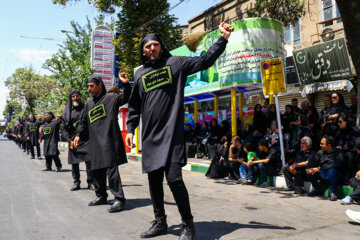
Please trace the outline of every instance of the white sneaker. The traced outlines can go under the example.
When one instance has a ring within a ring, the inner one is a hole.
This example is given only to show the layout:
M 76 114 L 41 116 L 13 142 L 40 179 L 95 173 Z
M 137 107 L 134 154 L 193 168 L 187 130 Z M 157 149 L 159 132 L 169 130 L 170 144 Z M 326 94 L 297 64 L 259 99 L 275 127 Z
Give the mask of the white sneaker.
M 345 205 L 349 205 L 353 202 L 351 197 L 349 196 L 344 197 L 346 198 L 341 199 L 341 204 Z
M 348 216 L 350 218 L 354 221 L 358 223 L 360 223 L 360 212 L 353 211 L 349 209 L 348 210 L 347 208 L 346 213 Z

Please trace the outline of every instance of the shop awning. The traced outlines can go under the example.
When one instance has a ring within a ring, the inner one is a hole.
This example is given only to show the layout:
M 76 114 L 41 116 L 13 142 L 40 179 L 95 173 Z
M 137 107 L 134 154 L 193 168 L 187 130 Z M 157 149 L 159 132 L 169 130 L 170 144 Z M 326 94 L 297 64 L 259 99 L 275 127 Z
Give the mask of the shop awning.
M 335 81 L 318 83 L 307 85 L 304 87 L 301 93 L 302 97 L 306 97 L 307 94 L 310 94 L 323 91 L 328 91 L 347 90 L 349 93 L 353 87 L 353 84 L 348 80 L 337 80 L 339 81 Z
M 205 93 L 198 94 L 189 96 L 185 96 L 184 101 L 185 104 L 189 104 L 194 102 L 194 100 L 196 100 L 200 102 L 205 101 L 211 100 L 216 96 L 221 96 L 230 95 L 231 88 L 227 88 L 229 89 L 225 89 L 217 91 L 213 91 Z M 236 87 L 236 91 L 238 92 L 242 92 L 244 94 L 257 94 L 260 92 L 262 92 L 262 89 L 249 87 Z

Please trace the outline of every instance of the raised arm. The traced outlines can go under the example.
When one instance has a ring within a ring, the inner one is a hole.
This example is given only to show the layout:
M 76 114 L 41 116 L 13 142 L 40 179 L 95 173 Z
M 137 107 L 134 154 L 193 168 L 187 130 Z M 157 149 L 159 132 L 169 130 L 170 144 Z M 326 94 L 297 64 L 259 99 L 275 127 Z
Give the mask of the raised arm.
M 219 25 L 219 29 L 221 33 L 221 37 L 211 46 L 205 55 L 196 57 L 185 57 L 181 58 L 182 64 L 185 70 L 187 75 L 190 75 L 199 71 L 204 70 L 212 66 L 218 58 L 224 51 L 232 30 L 234 29 L 229 25 L 223 22 Z
M 123 85 L 124 89 L 122 93 L 122 94 L 119 95 L 117 103 L 118 107 L 119 107 L 127 103 L 128 103 L 130 97 L 131 91 L 131 85 L 129 84 L 129 80 L 125 73 L 121 73 L 120 71 L 119 76 L 120 81 L 124 84 Z

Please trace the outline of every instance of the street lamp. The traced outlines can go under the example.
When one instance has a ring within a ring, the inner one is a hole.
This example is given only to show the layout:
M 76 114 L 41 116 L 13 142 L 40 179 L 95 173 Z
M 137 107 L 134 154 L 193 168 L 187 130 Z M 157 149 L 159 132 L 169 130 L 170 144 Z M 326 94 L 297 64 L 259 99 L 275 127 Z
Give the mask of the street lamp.
M 74 34 L 76 33 L 66 30 L 62 30 L 64 29 L 60 30 L 62 33 L 70 33 Z

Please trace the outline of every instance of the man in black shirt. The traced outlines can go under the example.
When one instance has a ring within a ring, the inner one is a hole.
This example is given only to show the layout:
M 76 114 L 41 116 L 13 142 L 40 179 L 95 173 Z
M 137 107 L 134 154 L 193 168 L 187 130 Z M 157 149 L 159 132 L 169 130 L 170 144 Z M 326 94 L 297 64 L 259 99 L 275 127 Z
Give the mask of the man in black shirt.
M 256 155 L 261 159 L 259 160 L 249 161 L 248 164 L 248 177 L 254 182 L 253 174 L 260 173 L 260 181 L 259 186 L 262 187 L 267 187 L 268 185 L 267 180 L 267 176 L 273 176 L 277 175 L 281 163 L 280 160 L 280 153 L 275 149 L 270 149 L 268 143 L 265 139 L 261 139 L 259 142 L 259 148 L 260 152 Z
M 150 193 L 153 204 L 155 220 L 151 228 L 141 234 L 141 238 L 148 238 L 167 233 L 167 227 L 164 202 L 163 180 L 165 176 L 178 207 L 182 220 L 181 240 L 193 239 L 195 232 L 193 218 L 190 207 L 189 196 L 182 177 L 181 169 L 187 162 L 184 143 L 184 92 L 187 76 L 212 66 L 225 49 L 230 35 L 230 30 L 227 24 L 221 23 L 219 27 L 221 36 L 209 49 L 205 55 L 197 57 L 187 57 L 171 56 L 161 38 L 156 34 L 147 34 L 142 40 L 140 46 L 141 58 L 143 65 L 137 69 L 134 78 L 134 84 L 129 102 L 129 114 L 127 124 L 127 131 L 126 142 L 129 147 L 133 147 L 133 138 L 135 129 L 139 124 L 141 115 L 142 121 L 142 160 L 143 172 L 148 174 Z
M 295 190 L 294 194 L 301 194 L 305 193 L 304 186 L 304 180 L 306 177 L 306 167 L 309 161 L 314 157 L 315 153 L 311 148 L 312 146 L 312 141 L 310 137 L 305 136 L 301 140 L 301 145 L 300 143 L 301 150 L 296 155 L 293 163 L 289 165 L 289 164 L 285 165 L 282 169 L 285 177 L 287 187 L 292 190 Z
M 311 191 L 308 196 L 316 196 L 321 194 L 320 187 L 318 180 L 327 184 L 329 184 L 330 196 L 330 201 L 336 201 L 337 199 L 336 190 L 337 192 L 337 186 L 344 181 L 344 177 L 342 171 L 341 171 L 343 166 L 344 158 L 343 152 L 335 147 L 335 142 L 333 137 L 325 135 L 321 140 L 320 146 L 322 149 L 317 152 L 316 156 L 318 164 L 308 163 L 313 165 L 306 170 L 308 178 L 312 184 L 315 190 Z
M 293 107 L 294 111 L 297 115 L 302 114 L 303 114 L 303 112 L 298 106 L 298 100 L 297 98 L 293 98 L 291 102 L 291 104 Z
M 89 206 L 95 206 L 107 203 L 106 178 L 108 178 L 109 187 L 111 192 L 114 196 L 114 201 L 108 210 L 110 213 L 122 211 L 125 207 L 125 198 L 122 186 L 121 179 L 118 169 L 119 165 L 127 163 L 127 159 L 118 121 L 118 112 L 120 107 L 128 102 L 131 91 L 131 87 L 126 76 L 122 74 L 118 76 L 124 87 L 123 94 L 112 93 L 108 93 L 102 80 L 99 76 L 94 75 L 89 78 L 87 83 L 88 89 L 92 96 L 85 104 L 81 119 L 78 125 L 74 142 L 75 147 L 79 147 L 84 132 L 88 131 L 89 136 L 88 147 L 94 187 L 95 187 L 96 200 L 90 201 Z

